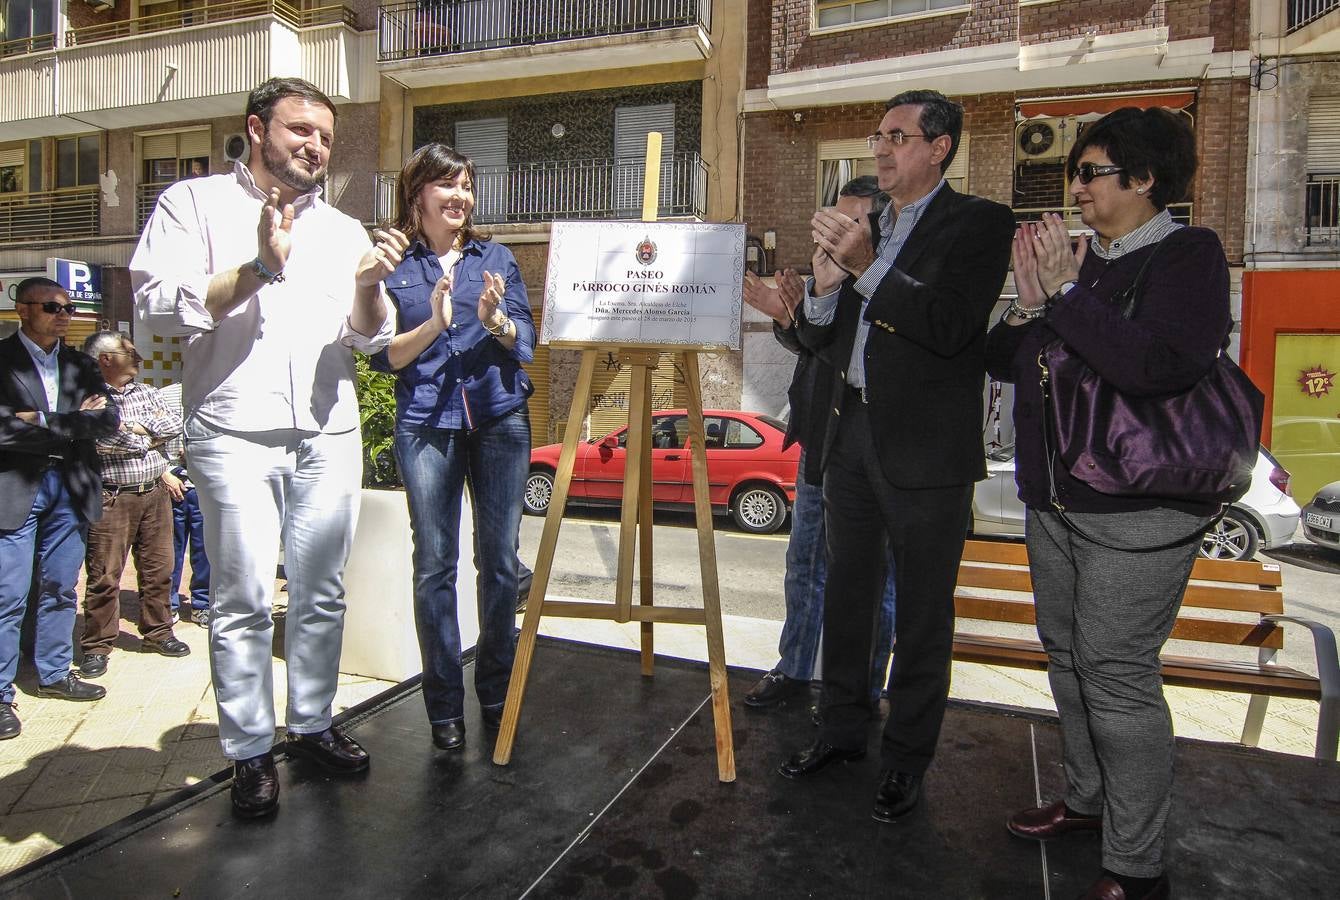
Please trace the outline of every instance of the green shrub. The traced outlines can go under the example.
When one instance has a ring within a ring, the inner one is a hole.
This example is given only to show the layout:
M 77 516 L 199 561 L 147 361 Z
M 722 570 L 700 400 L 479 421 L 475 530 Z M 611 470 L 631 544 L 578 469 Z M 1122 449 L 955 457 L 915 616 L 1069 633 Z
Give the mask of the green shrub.
M 395 376 L 374 371 L 363 354 L 356 354 L 356 391 L 359 403 L 363 451 L 363 486 L 368 487 L 400 487 L 402 483 L 392 451 L 395 427 Z

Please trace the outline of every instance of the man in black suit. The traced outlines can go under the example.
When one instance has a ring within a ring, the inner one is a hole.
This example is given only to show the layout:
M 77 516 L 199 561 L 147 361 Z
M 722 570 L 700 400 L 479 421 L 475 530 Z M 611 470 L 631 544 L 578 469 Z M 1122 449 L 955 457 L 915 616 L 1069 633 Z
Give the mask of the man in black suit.
M 886 548 L 893 558 L 897 588 L 896 631 L 898 644 L 888 686 L 891 710 L 882 737 L 883 772 L 872 815 L 890 822 L 916 807 L 923 777 L 934 755 L 948 694 L 954 621 L 953 589 L 970 515 L 973 482 L 986 477 L 981 435 L 985 332 L 988 317 L 1004 283 L 1015 225 L 1009 207 L 954 192 L 942 179 L 958 147 L 963 108 L 935 91 L 909 91 L 890 99 L 878 131 L 868 139 L 875 154 L 880 187 L 894 199 L 878 220 L 879 244 L 872 250 L 865 224 L 823 209 L 813 216 L 814 270 L 797 323 L 799 338 L 833 367 L 832 396 L 822 447 L 829 573 L 825 591 L 823 728 L 816 744 L 793 755 L 779 770 L 787 777 L 806 777 L 833 762 L 858 759 L 866 754 L 874 622 L 886 575 Z
M 18 668 L 20 633 L 34 574 L 37 578 L 35 653 L 40 695 L 79 701 L 97 700 L 105 694 L 104 688 L 81 681 L 71 670 L 73 651 L 72 633 L 77 607 L 75 584 L 84 558 L 87 524 L 101 517 L 103 499 L 94 439 L 114 433 L 120 424 L 98 369 L 90 358 L 62 342 L 75 308 L 62 286 L 47 278 L 29 278 L 18 284 L 15 303 L 22 327 L 17 334 L 0 341 L 0 740 L 17 737 L 22 727 L 14 709 L 14 679 Z

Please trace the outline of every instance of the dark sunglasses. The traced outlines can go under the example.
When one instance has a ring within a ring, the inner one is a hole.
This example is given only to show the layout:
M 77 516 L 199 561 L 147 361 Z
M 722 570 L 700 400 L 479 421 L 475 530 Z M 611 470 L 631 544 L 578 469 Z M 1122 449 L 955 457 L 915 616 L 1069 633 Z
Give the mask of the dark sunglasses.
M 1097 177 L 1125 172 L 1123 167 L 1112 165 L 1098 165 L 1087 162 L 1078 165 L 1072 177 L 1077 177 L 1082 184 L 1088 184 Z
M 62 304 L 55 301 L 20 301 L 29 305 L 35 305 L 40 306 L 43 312 L 53 315 L 63 312 L 68 315 L 73 316 L 77 311 L 76 305 L 72 303 L 66 303 Z

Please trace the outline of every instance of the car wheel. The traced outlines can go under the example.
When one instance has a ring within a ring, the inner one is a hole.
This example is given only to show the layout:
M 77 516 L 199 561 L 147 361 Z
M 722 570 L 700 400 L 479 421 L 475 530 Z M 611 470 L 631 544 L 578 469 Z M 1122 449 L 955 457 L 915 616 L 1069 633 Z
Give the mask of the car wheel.
M 1244 514 L 1231 508 L 1204 536 L 1200 553 L 1203 558 L 1222 560 L 1242 560 L 1251 559 L 1255 554 L 1259 545 L 1259 538 L 1255 527 Z
M 773 533 L 779 529 L 785 520 L 787 508 L 784 496 L 777 489 L 763 485 L 757 485 L 743 489 L 737 493 L 731 504 L 731 512 L 735 522 L 743 530 L 751 533 L 764 534 Z
M 524 496 L 524 508 L 527 513 L 533 515 L 543 515 L 547 512 L 553 493 L 553 473 L 542 469 L 531 470 L 526 482 Z

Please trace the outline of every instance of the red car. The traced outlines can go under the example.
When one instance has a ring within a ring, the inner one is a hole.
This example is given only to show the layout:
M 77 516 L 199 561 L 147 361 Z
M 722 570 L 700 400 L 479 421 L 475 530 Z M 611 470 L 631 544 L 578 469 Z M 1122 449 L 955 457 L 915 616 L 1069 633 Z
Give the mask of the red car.
M 773 533 L 781 527 L 795 498 L 795 485 L 800 449 L 797 444 L 782 450 L 785 423 L 765 415 L 740 411 L 704 410 L 710 501 L 716 514 L 730 513 L 741 530 L 756 533 Z M 653 503 L 662 508 L 691 508 L 694 503 L 686 410 L 671 410 L 652 413 Z M 619 505 L 622 499 L 626 454 L 627 425 L 607 435 L 578 445 L 569 498 L 571 503 L 591 505 Z M 548 510 L 562 444 L 552 444 L 533 449 L 525 496 L 525 510 L 539 516 Z

